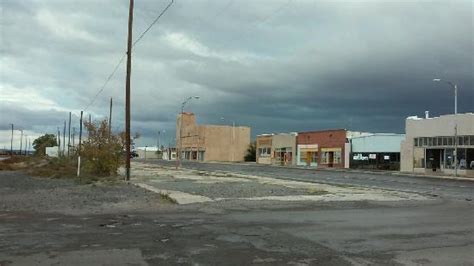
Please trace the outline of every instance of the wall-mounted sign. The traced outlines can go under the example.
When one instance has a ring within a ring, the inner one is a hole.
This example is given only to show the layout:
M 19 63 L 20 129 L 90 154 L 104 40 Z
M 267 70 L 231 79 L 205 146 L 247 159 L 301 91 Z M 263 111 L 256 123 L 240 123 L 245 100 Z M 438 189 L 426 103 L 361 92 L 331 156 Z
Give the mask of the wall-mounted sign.
M 353 160 L 362 160 L 362 161 L 370 159 L 366 156 L 361 155 L 363 154 L 357 154 L 353 156 Z
M 388 155 L 384 155 L 384 160 L 390 160 L 390 156 Z
M 376 154 L 369 154 L 369 159 L 376 159 Z

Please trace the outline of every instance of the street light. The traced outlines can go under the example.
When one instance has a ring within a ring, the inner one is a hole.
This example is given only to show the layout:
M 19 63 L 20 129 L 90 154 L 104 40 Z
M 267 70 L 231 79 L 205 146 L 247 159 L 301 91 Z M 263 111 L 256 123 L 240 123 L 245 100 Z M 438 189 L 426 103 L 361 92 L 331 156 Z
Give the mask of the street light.
M 443 80 L 438 78 L 433 79 L 433 82 L 444 82 L 450 85 L 454 90 L 454 114 L 457 115 L 457 97 L 458 89 L 456 84 L 450 81 Z M 455 139 L 454 140 L 455 149 L 454 154 L 454 160 L 455 176 L 459 175 L 458 174 L 457 167 L 458 169 L 457 156 L 457 148 L 458 144 L 457 133 L 457 122 L 455 122 L 454 135 Z
M 179 148 L 177 152 L 177 159 L 176 170 L 180 166 L 181 160 L 182 138 L 182 129 L 183 115 L 185 106 L 190 100 L 195 99 L 200 99 L 200 96 L 190 96 L 182 102 L 181 107 L 181 113 L 180 124 L 179 133 L 180 131 L 179 138 Z
M 457 114 L 457 95 L 458 89 L 456 84 L 450 81 L 443 80 L 438 78 L 434 79 L 433 78 L 433 82 L 444 82 L 450 85 L 454 90 L 454 97 L 455 95 L 454 103 L 455 107 L 454 105 L 455 110 L 454 113 Z

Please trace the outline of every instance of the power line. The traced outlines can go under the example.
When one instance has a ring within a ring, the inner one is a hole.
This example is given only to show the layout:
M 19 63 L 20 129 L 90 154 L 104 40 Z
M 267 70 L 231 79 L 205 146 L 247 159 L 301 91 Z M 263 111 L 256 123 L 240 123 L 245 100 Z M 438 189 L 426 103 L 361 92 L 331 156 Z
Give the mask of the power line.
M 111 73 L 107 78 L 103 85 L 101 86 L 99 90 L 95 95 L 90 103 L 85 107 L 84 111 L 88 111 L 86 110 L 95 102 L 97 98 L 103 91 L 109 82 L 115 74 L 117 71 L 119 67 L 124 60 L 126 56 L 125 52 L 121 57 L 114 69 Z M 144 36 L 157 22 L 165 13 L 171 6 L 174 2 L 174 0 L 171 0 L 171 1 L 147 28 L 146 30 L 142 32 L 139 36 L 133 43 L 132 47 L 136 45 Z
M 87 110 L 95 101 L 99 95 L 105 88 L 108 83 L 112 78 L 115 74 L 121 64 L 125 58 L 126 54 L 125 52 L 120 59 L 112 72 L 108 77 L 102 86 L 93 98 L 91 102 L 85 107 L 84 111 L 88 111 Z
M 264 23 L 276 14 L 280 12 L 293 1 L 291 0 L 289 0 L 283 4 L 276 9 L 272 12 L 262 19 L 260 20 L 258 24 L 262 24 Z
M 215 14 L 214 19 L 215 19 L 224 13 L 225 9 L 226 10 L 233 4 L 234 0 L 229 0 L 228 3 Z
M 174 2 L 174 0 L 171 0 L 170 2 L 162 11 L 156 18 L 147 28 L 146 30 L 142 32 L 139 36 L 133 43 L 132 47 L 136 45 L 144 36 L 156 23 L 166 12 L 171 6 Z

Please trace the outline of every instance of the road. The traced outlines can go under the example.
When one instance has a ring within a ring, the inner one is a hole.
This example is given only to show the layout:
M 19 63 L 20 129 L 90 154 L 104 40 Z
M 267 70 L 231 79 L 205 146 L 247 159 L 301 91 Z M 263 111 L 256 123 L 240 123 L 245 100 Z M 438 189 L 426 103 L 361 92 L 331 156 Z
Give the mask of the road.
M 394 190 L 417 190 L 421 193 L 431 193 L 432 188 L 449 186 L 438 192 L 439 197 L 426 197 L 391 201 L 361 200 L 298 202 L 232 200 L 175 205 L 160 196 L 127 183 L 81 185 L 70 179 L 55 179 L 35 178 L 16 171 L 0 171 L 0 266 L 21 265 L 336 265 L 474 265 L 474 202 L 463 199 L 472 187 L 469 183 L 455 181 L 354 173 L 290 169 L 244 165 L 184 163 L 184 167 L 209 171 L 226 171 L 288 179 L 303 179 L 321 183 L 336 183 L 344 186 L 385 187 Z M 283 189 L 267 184 L 258 186 L 247 180 L 245 188 L 237 182 L 216 184 L 194 179 L 186 173 L 187 178 L 177 178 L 180 171 L 169 170 L 170 182 L 190 184 L 189 189 L 198 193 L 204 185 L 238 193 L 264 193 L 267 188 L 273 193 L 290 194 L 294 192 L 289 188 Z M 147 163 L 171 165 L 169 162 L 147 161 Z M 138 167 L 132 169 L 132 174 L 140 174 Z M 157 184 L 150 174 L 150 182 Z M 217 194 L 218 190 L 208 190 Z
M 181 165 L 185 168 L 208 171 L 224 171 L 242 174 L 255 175 L 277 178 L 337 185 L 366 187 L 417 193 L 446 199 L 450 199 L 472 201 L 474 197 L 474 181 L 452 180 L 425 177 L 392 175 L 391 173 L 370 173 L 330 170 L 288 168 L 262 165 L 242 164 L 229 164 L 213 163 L 191 162 L 184 161 Z M 140 160 L 141 162 L 171 166 L 177 164 L 173 161 L 149 160 Z

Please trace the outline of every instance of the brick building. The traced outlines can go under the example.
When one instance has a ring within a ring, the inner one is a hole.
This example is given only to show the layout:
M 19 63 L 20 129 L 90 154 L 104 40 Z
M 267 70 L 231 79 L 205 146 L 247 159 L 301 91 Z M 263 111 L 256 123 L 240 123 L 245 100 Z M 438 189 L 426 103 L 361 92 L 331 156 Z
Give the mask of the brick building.
M 347 137 L 347 131 L 344 129 L 336 129 L 334 130 L 303 132 L 298 133 L 297 138 L 297 165 L 316 167 L 332 167 L 343 168 L 345 160 L 345 149 Z

